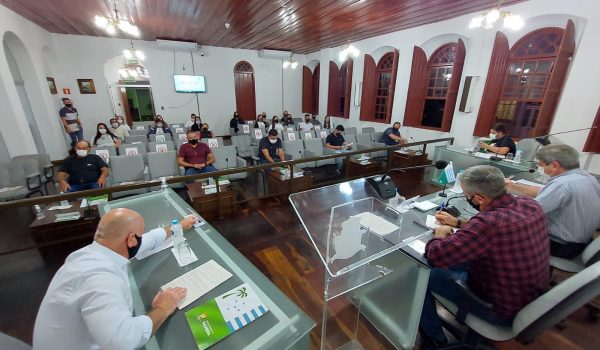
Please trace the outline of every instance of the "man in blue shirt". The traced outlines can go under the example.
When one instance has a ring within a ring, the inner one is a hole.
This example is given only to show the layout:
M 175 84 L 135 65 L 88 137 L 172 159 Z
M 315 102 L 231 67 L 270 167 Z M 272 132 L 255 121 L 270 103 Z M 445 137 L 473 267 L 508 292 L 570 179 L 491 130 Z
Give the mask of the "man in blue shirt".
M 379 142 L 386 144 L 388 146 L 398 145 L 407 143 L 407 140 L 401 137 L 399 130 L 401 126 L 400 122 L 393 123 L 393 127 L 386 129 Z
M 68 98 L 63 98 L 62 100 L 65 107 L 61 108 L 59 112 L 60 118 L 65 130 L 69 135 L 71 139 L 71 146 L 74 146 L 78 141 L 83 140 L 83 131 L 82 126 L 77 109 L 73 106 L 73 102 Z
M 343 136 L 342 133 L 344 129 L 343 125 L 338 125 L 331 134 L 327 136 L 326 141 L 326 148 L 333 150 L 343 150 L 349 148 L 349 145 L 347 145 Z
M 278 137 L 278 133 L 277 129 L 271 129 L 269 132 L 267 137 L 263 137 L 259 143 L 259 152 L 258 156 L 260 159 L 261 164 L 265 164 L 270 163 L 274 164 L 275 162 L 274 158 L 278 156 L 281 162 L 285 161 L 285 156 L 283 148 L 281 139 Z

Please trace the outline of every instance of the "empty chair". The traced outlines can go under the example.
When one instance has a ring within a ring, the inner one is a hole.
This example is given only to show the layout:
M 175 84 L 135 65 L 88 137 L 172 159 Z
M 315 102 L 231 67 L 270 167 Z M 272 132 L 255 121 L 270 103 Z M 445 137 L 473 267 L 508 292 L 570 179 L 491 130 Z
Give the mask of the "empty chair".
M 147 160 L 150 180 L 155 180 L 164 177 L 178 176 L 183 175 L 183 173 L 177 163 L 177 155 L 176 151 L 168 151 L 166 152 L 152 152 L 148 154 Z M 177 183 L 175 184 L 169 184 L 169 187 L 176 188 L 180 188 L 184 187 L 184 183 Z M 159 188 L 153 188 L 154 191 Z
M 296 160 L 300 159 L 305 158 L 303 140 L 289 140 L 287 141 L 283 141 L 283 145 L 286 157 L 286 160 Z M 296 165 L 302 168 L 310 167 L 314 167 L 314 162 L 310 162 L 308 163 L 301 163 Z
M 236 133 L 234 128 L 229 128 L 229 135 L 233 136 L 239 134 L 237 133 Z
M 141 181 L 146 180 L 145 167 L 142 155 L 138 154 L 139 155 L 127 155 L 117 156 L 112 158 L 110 167 L 111 171 L 112 184 L 113 186 L 131 182 Z M 117 198 L 132 194 L 138 194 L 145 193 L 149 190 L 146 187 L 141 189 L 137 189 L 112 193 L 113 198 Z
M 217 137 L 213 138 L 202 138 L 200 141 L 205 144 L 206 144 L 211 148 L 220 147 L 224 146 L 224 141 L 222 137 Z
M 282 141 L 291 141 L 300 140 L 300 137 L 298 132 L 288 132 L 284 130 L 282 133 Z
M 174 127 L 176 126 L 171 126 L 171 128 L 170 128 L 173 133 L 176 134 L 185 134 L 187 130 L 186 129 L 183 125 L 181 125 L 177 124 L 180 126 Z M 175 139 L 177 137 L 174 135 Z
M 588 245 L 580 255 L 571 260 L 557 257 L 551 256 L 550 261 L 550 265 L 554 268 L 564 271 L 575 273 L 581 271 L 587 267 L 599 261 L 600 261 L 600 239 L 594 239 Z
M 294 123 L 294 125 L 296 125 L 300 124 L 303 120 L 303 118 L 292 118 L 292 120 Z
M 374 142 L 376 142 L 381 143 L 381 139 L 384 133 L 385 132 L 375 132 L 372 134 L 372 138 Z
M 348 135 L 344 135 L 345 142 L 348 144 L 352 144 L 351 148 L 347 150 L 357 151 L 355 150 L 359 149 L 357 147 L 357 140 L 356 135 L 352 134 Z
M 38 171 L 40 175 L 42 184 L 43 184 L 46 194 L 48 194 L 48 190 L 47 186 L 49 183 L 53 183 L 54 175 L 54 167 L 51 162 L 50 156 L 47 154 L 31 154 L 29 155 L 24 155 L 16 156 L 12 158 L 13 161 L 17 160 L 26 159 L 32 159 L 36 161 L 38 166 Z
M 324 147 L 320 139 L 305 139 L 304 142 L 305 149 L 305 153 L 304 153 L 306 157 L 315 157 L 324 155 Z M 315 166 L 318 167 L 323 165 L 332 164 L 336 164 L 336 159 L 327 159 L 325 160 L 319 160 L 315 162 Z
M 21 350 L 30 350 L 33 348 L 32 347 L 23 342 L 16 338 L 10 336 L 3 333 L 0 333 L 0 349 Z
M 305 131 L 307 132 L 299 131 L 300 137 L 300 139 L 305 140 L 310 139 L 314 139 L 316 138 L 315 131 L 313 130 L 309 131 Z
M 133 129 L 129 131 L 129 135 L 132 136 L 142 136 L 146 137 L 147 133 L 147 131 L 146 129 L 138 130 Z
M 149 137 L 149 141 L 152 142 L 156 142 L 172 141 L 172 138 L 171 134 L 165 133 L 167 134 L 150 134 Z M 163 139 L 164 137 L 164 140 L 162 141 L 159 140 Z M 158 139 L 159 141 L 156 140 Z
M 357 128 L 355 127 L 346 127 L 344 133 L 344 135 L 356 135 L 357 133 Z
M 241 157 L 237 156 L 236 146 L 231 145 L 211 149 L 216 161 L 212 165 L 216 167 L 218 170 L 222 170 L 234 168 L 243 168 L 248 166 L 247 161 Z M 229 179 L 232 180 L 242 179 L 247 177 L 247 173 L 238 173 L 236 174 L 227 175 Z
M 522 151 L 521 156 L 521 162 L 525 162 L 533 160 L 537 151 L 539 147 L 539 143 L 534 139 L 530 138 L 526 138 L 520 140 L 516 145 L 517 150 Z
M 363 127 L 361 131 L 364 134 L 370 134 L 375 133 L 375 131 L 374 127 Z
M 135 136 L 125 136 L 125 143 L 128 144 L 140 143 L 144 143 L 144 144 L 148 142 L 148 137 L 147 139 L 146 135 L 137 135 Z
M 0 194 L 0 201 L 19 199 L 25 198 L 37 193 L 43 195 L 41 188 L 42 182 L 37 163 L 34 159 L 22 159 L 18 160 L 0 163 L 0 188 L 13 188 L 8 190 L 3 190 Z
M 373 134 L 367 134 L 363 133 L 361 134 L 357 134 L 356 137 L 357 142 L 356 149 L 359 150 L 364 150 L 372 148 L 381 147 L 385 147 L 385 144 L 376 141 L 372 139 Z M 373 157 L 386 157 L 386 151 L 380 151 L 378 152 L 371 152 L 367 155 Z
M 149 142 L 147 146 L 148 153 L 153 152 L 160 152 L 171 151 L 175 149 L 172 141 L 167 141 L 165 142 Z
M 250 136 L 248 135 L 235 135 L 231 137 L 232 143 L 237 149 L 237 153 L 239 157 L 246 158 L 256 156 L 258 152 L 258 146 L 252 146 Z
M 123 144 L 118 147 L 118 154 L 121 155 L 132 155 L 141 154 L 144 160 L 144 162 L 146 162 L 146 158 L 147 150 L 145 145 L 143 144 Z

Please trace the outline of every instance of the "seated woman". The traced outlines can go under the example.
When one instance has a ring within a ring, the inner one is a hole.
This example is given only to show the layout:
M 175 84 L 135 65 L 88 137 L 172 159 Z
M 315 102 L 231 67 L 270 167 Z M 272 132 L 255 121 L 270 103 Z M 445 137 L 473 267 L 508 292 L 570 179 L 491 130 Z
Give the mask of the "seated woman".
M 148 136 L 151 134 L 164 134 L 168 133 L 172 135 L 173 137 L 172 132 L 164 122 L 161 117 L 160 120 L 158 115 L 156 119 L 155 117 L 155 125 L 150 128 L 147 135 Z M 157 130 L 162 130 L 162 132 L 161 132 Z
M 283 125 L 279 122 L 279 117 L 277 116 L 273 116 L 271 125 L 271 129 L 274 129 L 278 131 L 278 132 L 282 132 L 284 129 Z
M 333 130 L 335 126 L 331 123 L 330 118 L 330 116 L 325 116 L 322 129 L 323 129 L 331 131 Z
M 128 131 L 131 131 L 131 127 L 127 124 L 125 122 L 123 116 L 120 116 L 120 115 L 116 117 L 119 125 L 121 127 Z
M 93 145 L 98 147 L 109 146 L 117 146 L 121 145 L 121 140 L 109 130 L 106 124 L 102 123 L 97 123 L 97 133 L 93 141 Z
M 186 131 L 191 129 L 192 128 L 194 124 L 196 124 L 200 125 L 201 123 L 201 118 L 200 118 L 194 113 L 192 113 L 190 118 L 191 119 L 187 121 L 184 126 L 186 129 Z
M 161 122 L 162 122 L 164 126 L 168 128 L 169 127 L 167 122 L 165 122 L 163 117 L 160 115 L 156 115 L 156 119 L 157 119 Z
M 493 153 L 500 155 L 506 155 L 510 153 L 515 156 L 516 150 L 516 145 L 514 141 L 508 134 L 506 125 L 502 123 L 495 123 L 490 130 L 490 135 L 491 143 L 480 142 L 479 147 L 487 150 L 488 152 Z
M 256 120 L 254 124 L 254 128 L 261 128 L 266 130 L 268 127 L 268 121 L 267 123 L 264 119 L 264 115 L 263 114 L 259 114 L 256 119 Z
M 202 123 L 200 118 L 198 117 L 196 117 L 194 122 L 188 130 L 198 132 L 200 132 L 202 127 Z
M 294 122 L 291 114 L 288 114 L 285 118 L 284 116 L 283 125 L 286 126 L 294 126 L 295 123 Z
M 214 138 L 214 132 L 209 130 L 209 126 L 207 123 L 203 123 L 205 124 L 202 124 L 202 127 L 199 133 L 201 139 L 212 138 Z

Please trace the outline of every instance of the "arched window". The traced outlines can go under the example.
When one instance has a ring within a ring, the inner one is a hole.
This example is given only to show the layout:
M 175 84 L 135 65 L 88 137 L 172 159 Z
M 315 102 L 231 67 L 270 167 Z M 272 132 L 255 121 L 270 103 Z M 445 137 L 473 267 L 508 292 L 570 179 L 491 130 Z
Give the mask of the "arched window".
M 318 114 L 319 88 L 319 84 L 320 64 L 318 63 L 313 72 L 308 66 L 303 66 L 303 77 L 302 100 L 302 112 L 305 113 Z
M 365 59 L 363 75 L 363 87 L 362 91 L 360 120 L 386 123 L 390 123 L 392 110 L 399 55 L 398 50 L 394 50 L 383 55 L 376 66 L 373 58 L 369 54 L 365 55 Z
M 256 116 L 255 82 L 254 81 L 254 71 L 252 65 L 245 61 L 239 61 L 234 68 L 234 77 L 236 101 L 236 109 L 240 115 L 241 118 L 247 120 L 254 120 Z
M 455 106 L 464 63 L 465 49 L 463 41 L 459 39 L 457 43 L 448 43 L 438 48 L 427 62 L 425 52 L 419 47 L 415 46 L 413 56 L 410 82 L 405 113 L 404 125 L 414 127 L 446 131 L 450 131 Z
M 522 38 L 509 51 L 507 38 L 501 32 L 497 34 L 483 97 L 474 134 L 478 136 L 486 135 L 494 122 L 500 121 L 512 127 L 512 136 L 519 138 L 524 138 L 545 135 L 550 130 L 571 57 L 574 51 L 574 23 L 569 20 L 565 29 L 552 27 L 535 30 Z
M 328 115 L 343 118 L 349 118 L 350 100 L 351 94 L 352 78 L 353 60 L 348 57 L 339 70 L 335 62 L 330 61 L 329 87 L 328 102 Z

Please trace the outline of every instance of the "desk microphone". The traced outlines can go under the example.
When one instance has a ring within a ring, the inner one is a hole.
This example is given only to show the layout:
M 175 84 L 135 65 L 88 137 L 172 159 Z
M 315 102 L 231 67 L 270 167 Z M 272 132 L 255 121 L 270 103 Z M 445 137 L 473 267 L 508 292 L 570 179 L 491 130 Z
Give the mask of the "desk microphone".
M 549 137 L 551 136 L 568 133 L 574 132 L 581 131 L 589 130 L 598 128 L 598 126 L 594 126 L 594 127 L 579 129 L 572 130 L 554 133 L 538 137 L 536 137 L 533 139 L 542 145 L 542 146 L 546 146 L 550 144 L 551 144 Z
M 441 204 L 438 208 L 438 210 L 448 213 L 454 217 L 458 218 L 461 214 L 461 213 L 457 207 L 453 206 L 449 206 L 450 201 L 457 198 L 463 198 L 467 197 L 463 195 L 463 196 L 452 197 L 448 199 L 445 203 Z
M 448 164 L 446 161 L 440 160 L 435 162 L 435 164 L 431 164 L 416 166 L 399 168 L 395 168 L 387 170 L 380 179 L 373 177 L 367 178 L 367 181 L 373 188 L 382 199 L 389 199 L 395 197 L 397 192 L 397 188 L 391 179 L 387 179 L 390 172 L 398 171 L 402 171 L 426 168 L 433 166 L 437 169 L 444 169 Z
M 229 168 L 229 162 L 228 164 L 229 161 L 227 156 L 225 160 L 226 160 L 226 164 L 228 170 Z

